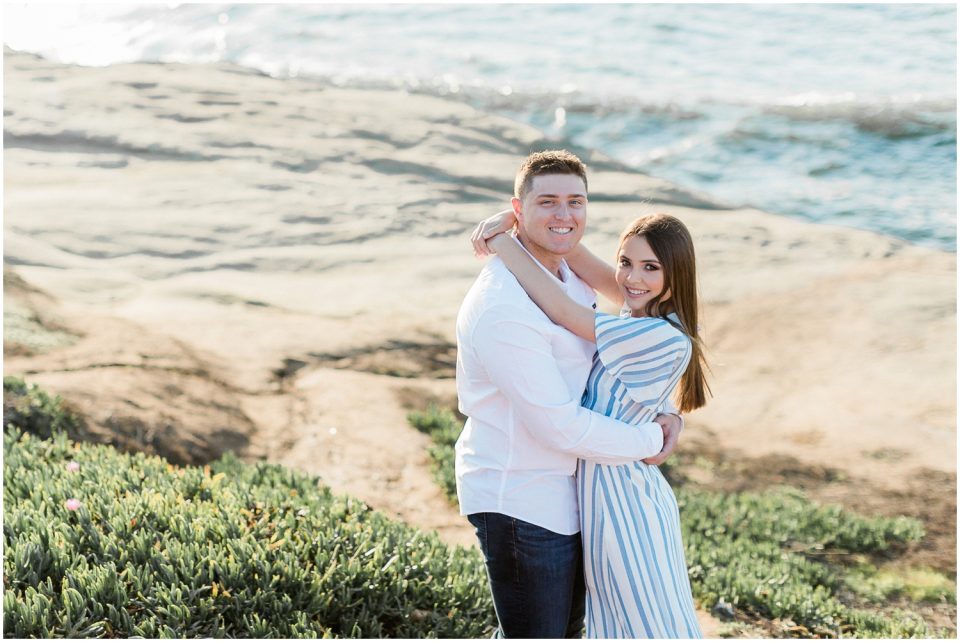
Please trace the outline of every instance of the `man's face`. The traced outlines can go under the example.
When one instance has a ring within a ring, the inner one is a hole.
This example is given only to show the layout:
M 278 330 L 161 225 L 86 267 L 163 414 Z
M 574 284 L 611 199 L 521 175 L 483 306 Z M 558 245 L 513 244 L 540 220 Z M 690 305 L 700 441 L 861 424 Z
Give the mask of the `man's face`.
M 575 248 L 581 239 L 585 228 L 587 208 L 587 197 L 585 184 L 579 176 L 571 174 L 550 174 L 534 176 L 531 187 L 522 200 L 514 198 L 512 202 L 518 222 L 518 235 L 530 252 L 545 264 L 552 258 L 563 256 Z

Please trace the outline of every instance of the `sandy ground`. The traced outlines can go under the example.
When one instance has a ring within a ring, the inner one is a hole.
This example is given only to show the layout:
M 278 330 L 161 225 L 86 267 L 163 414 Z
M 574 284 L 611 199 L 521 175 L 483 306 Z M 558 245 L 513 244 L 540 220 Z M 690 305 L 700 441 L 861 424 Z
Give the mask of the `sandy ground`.
M 430 477 L 425 436 L 406 425 L 406 413 L 431 401 L 453 404 L 454 322 L 460 301 L 482 265 L 470 253 L 466 236 L 476 221 L 507 204 L 517 164 L 531 150 L 565 145 L 531 128 L 440 98 L 396 92 L 336 88 L 301 79 L 279 80 L 227 65 L 189 66 L 144 64 L 78 69 L 7 51 L 4 57 L 4 143 L 5 373 L 24 375 L 68 399 L 88 417 L 94 432 L 186 462 L 214 457 L 226 449 L 296 467 L 409 522 L 437 530 L 447 541 L 473 546 L 471 528 L 444 499 Z M 611 257 L 620 227 L 640 213 L 661 210 L 681 216 L 696 237 L 714 400 L 687 418 L 686 445 L 721 449 L 754 466 L 776 467 L 778 461 L 835 469 L 879 498 L 929 476 L 929 491 L 956 496 L 956 256 L 867 232 L 806 223 L 753 210 L 729 210 L 660 180 L 637 174 L 598 154 L 582 150 L 591 172 L 588 247 Z M 765 471 L 743 466 L 740 474 L 764 478 Z

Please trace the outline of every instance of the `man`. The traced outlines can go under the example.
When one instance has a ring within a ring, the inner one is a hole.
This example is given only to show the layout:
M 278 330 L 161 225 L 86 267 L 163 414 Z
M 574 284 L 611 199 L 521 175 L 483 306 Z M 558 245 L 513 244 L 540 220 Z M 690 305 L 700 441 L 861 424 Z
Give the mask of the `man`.
M 469 417 L 456 444 L 456 476 L 460 509 L 475 528 L 485 560 L 499 624 L 496 637 L 543 638 L 580 637 L 583 624 L 585 594 L 575 475 L 577 457 L 609 464 L 622 464 L 645 458 L 650 463 L 662 463 L 674 448 L 682 425 L 677 415 L 660 415 L 654 423 L 630 426 L 579 406 L 596 346 L 550 322 L 497 257 L 482 271 L 463 302 L 457 320 L 457 382 L 460 410 Z M 518 170 L 512 202 L 521 245 L 579 302 L 596 307 L 594 291 L 570 271 L 562 257 L 578 246 L 586 224 L 587 184 L 585 165 L 566 150 L 531 154 Z

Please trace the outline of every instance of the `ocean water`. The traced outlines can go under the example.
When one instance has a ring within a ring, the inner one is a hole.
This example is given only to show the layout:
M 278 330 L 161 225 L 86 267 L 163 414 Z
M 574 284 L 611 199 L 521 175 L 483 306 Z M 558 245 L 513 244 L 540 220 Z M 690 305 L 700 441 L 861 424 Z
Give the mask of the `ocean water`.
M 957 159 L 956 138 L 956 7 L 952 5 L 745 5 L 646 4 L 482 5 L 267 5 L 263 4 L 45 5 L 10 3 L 4 6 L 4 44 L 64 62 L 95 66 L 130 61 L 200 62 L 229 61 L 280 76 L 314 76 L 339 85 L 391 87 L 452 97 L 539 127 L 549 136 L 598 149 L 642 171 L 699 191 L 727 205 L 747 205 L 790 216 L 869 229 L 948 251 L 956 252 Z

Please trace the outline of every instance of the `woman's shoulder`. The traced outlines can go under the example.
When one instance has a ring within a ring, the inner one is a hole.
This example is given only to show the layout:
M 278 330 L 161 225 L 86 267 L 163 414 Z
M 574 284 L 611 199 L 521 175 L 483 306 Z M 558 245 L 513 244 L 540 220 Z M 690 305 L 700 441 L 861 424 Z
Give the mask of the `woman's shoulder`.
M 610 339 L 634 337 L 641 337 L 645 335 L 661 338 L 677 338 L 689 341 L 689 337 L 681 328 L 679 320 L 675 315 L 671 314 L 669 319 L 658 317 L 634 317 L 626 315 L 619 316 L 601 312 L 596 313 L 596 329 L 598 345 L 604 339 Z
M 668 320 L 657 317 L 622 317 L 597 314 L 597 342 L 598 358 L 607 373 L 624 385 L 632 400 L 643 405 L 659 405 L 676 384 L 685 369 L 691 353 L 691 343 L 686 334 Z

